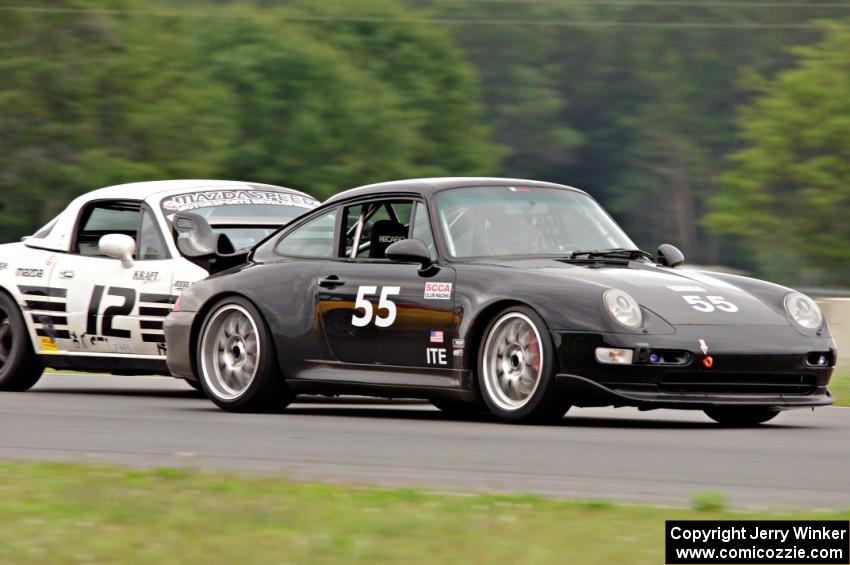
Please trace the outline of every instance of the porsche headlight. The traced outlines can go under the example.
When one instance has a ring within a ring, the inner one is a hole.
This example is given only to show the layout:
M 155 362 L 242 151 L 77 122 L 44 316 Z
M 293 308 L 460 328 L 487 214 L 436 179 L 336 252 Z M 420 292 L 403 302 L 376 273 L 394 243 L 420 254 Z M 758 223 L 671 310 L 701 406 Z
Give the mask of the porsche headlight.
M 802 327 L 808 329 L 816 329 L 820 328 L 823 322 L 823 316 L 819 307 L 812 299 L 801 293 L 793 292 L 786 295 L 784 302 L 786 311 L 793 321 Z
M 624 326 L 633 329 L 640 327 L 642 323 L 642 315 L 640 307 L 635 299 L 625 292 L 617 289 L 607 289 L 603 295 L 603 302 L 605 307 L 615 320 Z

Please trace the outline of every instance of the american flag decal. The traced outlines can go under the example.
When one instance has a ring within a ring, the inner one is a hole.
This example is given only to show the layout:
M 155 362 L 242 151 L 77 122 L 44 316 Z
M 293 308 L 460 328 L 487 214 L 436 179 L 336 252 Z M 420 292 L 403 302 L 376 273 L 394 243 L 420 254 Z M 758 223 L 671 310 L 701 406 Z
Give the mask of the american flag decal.
M 437 343 L 441 344 L 444 340 L 444 335 L 443 331 L 437 330 L 432 330 L 430 333 L 430 343 Z

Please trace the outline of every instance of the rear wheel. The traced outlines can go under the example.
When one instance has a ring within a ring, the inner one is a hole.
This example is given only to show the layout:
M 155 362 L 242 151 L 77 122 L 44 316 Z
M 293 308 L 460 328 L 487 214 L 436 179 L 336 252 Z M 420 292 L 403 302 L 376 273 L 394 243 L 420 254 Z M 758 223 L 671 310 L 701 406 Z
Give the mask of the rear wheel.
M 204 391 L 215 404 L 224 409 L 234 411 L 280 411 L 292 401 L 293 396 L 286 386 L 278 367 L 270 332 L 256 307 L 247 300 L 239 297 L 229 297 L 220 301 L 212 308 L 205 321 L 201 332 L 199 358 L 200 380 Z
M 772 408 L 756 407 L 716 407 L 705 410 L 706 415 L 710 418 L 723 425 L 733 427 L 748 427 L 758 425 L 774 418 L 779 414 L 778 410 Z
M 500 312 L 487 326 L 480 348 L 477 371 L 480 391 L 487 406 L 497 417 L 505 421 L 521 423 L 540 423 L 560 421 L 570 406 L 555 395 L 554 384 L 555 367 L 554 348 L 543 320 L 535 311 L 523 306 L 512 306 Z
M 0 390 L 7 391 L 25 391 L 32 387 L 41 377 L 43 370 L 43 365 L 33 349 L 28 330 L 17 304 L 5 293 L 0 293 Z

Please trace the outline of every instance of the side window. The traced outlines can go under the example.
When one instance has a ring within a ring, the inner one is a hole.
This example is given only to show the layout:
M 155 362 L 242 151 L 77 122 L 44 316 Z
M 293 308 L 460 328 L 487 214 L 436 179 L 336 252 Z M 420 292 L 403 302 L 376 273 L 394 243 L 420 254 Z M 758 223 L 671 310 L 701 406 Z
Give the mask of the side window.
M 157 224 L 153 215 L 149 210 L 144 209 L 141 214 L 141 221 L 138 232 L 136 257 L 140 260 L 153 260 L 166 259 L 170 257 L 159 227 Z
M 355 258 L 385 259 L 385 249 L 395 242 L 407 238 L 413 205 L 412 201 L 376 201 L 346 207 L 344 213 L 344 236 L 342 242 L 343 247 L 341 251 L 344 257 Z
M 101 256 L 97 243 L 104 234 L 119 233 L 127 235 L 135 239 L 139 226 L 141 210 L 141 203 L 137 201 L 106 201 L 92 203 L 84 210 L 81 216 L 75 241 L 74 252 L 82 255 L 93 256 Z
M 432 259 L 436 259 L 436 248 L 429 220 L 427 208 L 425 204 L 421 202 L 417 202 L 416 206 L 411 234 L 411 238 L 423 241 L 428 249 Z
M 296 228 L 287 234 L 277 243 L 275 250 L 278 254 L 286 256 L 321 257 L 332 257 L 334 253 L 334 234 L 337 210 L 335 209 Z

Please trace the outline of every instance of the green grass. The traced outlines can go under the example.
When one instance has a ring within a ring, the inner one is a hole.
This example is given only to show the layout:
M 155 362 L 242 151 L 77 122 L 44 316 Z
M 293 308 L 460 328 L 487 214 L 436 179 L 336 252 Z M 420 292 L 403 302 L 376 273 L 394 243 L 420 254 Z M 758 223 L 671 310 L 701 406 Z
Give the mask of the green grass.
M 846 367 L 838 367 L 834 373 L 830 382 L 829 388 L 835 398 L 835 404 L 839 406 L 846 406 L 850 407 L 850 368 Z
M 142 471 L 117 467 L 62 464 L 0 464 L 0 563 L 179 563 L 183 564 L 238 563 L 504 563 L 663 564 L 663 531 L 665 519 L 755 518 L 766 514 L 730 513 L 715 505 L 703 510 L 672 509 L 618 505 L 603 501 L 563 502 L 532 496 L 448 496 L 407 489 L 383 490 L 338 487 L 172 469 Z M 824 517 L 846 520 L 850 515 L 803 513 L 772 514 L 773 518 Z

